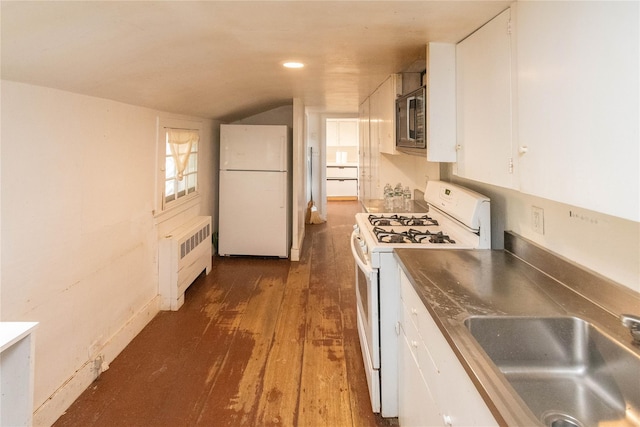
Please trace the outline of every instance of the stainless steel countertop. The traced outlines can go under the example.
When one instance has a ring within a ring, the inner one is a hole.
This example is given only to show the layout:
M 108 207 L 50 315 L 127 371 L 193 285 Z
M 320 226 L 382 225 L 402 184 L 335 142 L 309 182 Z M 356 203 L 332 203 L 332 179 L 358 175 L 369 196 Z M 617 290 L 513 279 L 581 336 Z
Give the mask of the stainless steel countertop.
M 441 331 L 500 425 L 517 426 L 542 425 L 475 341 L 463 323 L 466 318 L 473 315 L 562 316 L 577 316 L 593 324 L 640 356 L 640 348 L 631 345 L 631 336 L 611 309 L 616 299 L 625 308 L 640 301 L 640 294 L 614 285 L 600 284 L 598 293 L 607 294 L 608 304 L 607 309 L 598 304 L 597 295 L 585 295 L 558 281 L 507 251 L 491 250 L 426 250 L 401 248 L 395 250 L 396 256 L 412 284 Z

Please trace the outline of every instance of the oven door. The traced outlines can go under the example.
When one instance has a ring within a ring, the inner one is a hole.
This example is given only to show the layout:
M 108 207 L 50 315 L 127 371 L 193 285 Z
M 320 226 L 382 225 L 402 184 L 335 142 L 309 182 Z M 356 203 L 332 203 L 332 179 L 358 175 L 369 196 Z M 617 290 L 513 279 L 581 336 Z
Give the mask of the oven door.
M 378 270 L 370 266 L 360 248 L 360 239 L 354 230 L 351 237 L 351 248 L 355 263 L 355 268 L 357 312 L 357 323 L 358 331 L 373 412 L 379 413 L 381 408 L 380 379 L 380 349 L 379 320 L 379 303 Z

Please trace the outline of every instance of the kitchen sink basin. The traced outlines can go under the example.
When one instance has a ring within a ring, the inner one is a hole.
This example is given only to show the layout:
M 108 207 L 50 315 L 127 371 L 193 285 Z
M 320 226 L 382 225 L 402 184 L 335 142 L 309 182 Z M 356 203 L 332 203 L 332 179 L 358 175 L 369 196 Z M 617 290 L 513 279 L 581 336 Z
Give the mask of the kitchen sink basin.
M 480 316 L 467 318 L 464 324 L 489 357 L 504 375 L 510 384 L 542 424 L 550 427 L 633 426 L 640 426 L 640 357 L 600 331 L 590 323 L 575 317 L 535 317 Z

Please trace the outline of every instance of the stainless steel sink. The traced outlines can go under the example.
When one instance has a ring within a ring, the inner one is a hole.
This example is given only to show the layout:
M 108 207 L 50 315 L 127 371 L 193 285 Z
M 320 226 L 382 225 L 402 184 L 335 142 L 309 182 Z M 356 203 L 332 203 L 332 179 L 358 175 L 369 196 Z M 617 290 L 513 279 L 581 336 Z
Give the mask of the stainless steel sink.
M 640 426 L 640 357 L 603 333 L 591 324 L 579 318 L 571 317 L 535 317 L 480 316 L 467 318 L 464 323 L 473 336 L 522 399 L 542 424 L 550 427 L 633 426 Z

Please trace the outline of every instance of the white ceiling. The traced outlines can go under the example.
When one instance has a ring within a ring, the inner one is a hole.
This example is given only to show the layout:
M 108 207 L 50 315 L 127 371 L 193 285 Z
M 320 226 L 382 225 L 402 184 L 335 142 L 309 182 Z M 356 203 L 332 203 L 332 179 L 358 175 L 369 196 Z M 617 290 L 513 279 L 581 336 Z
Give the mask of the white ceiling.
M 389 74 L 408 70 L 418 60 L 424 61 L 425 44 L 430 41 L 457 42 L 507 7 L 508 1 L 187 1 L 72 1 L 14 2 L 2 0 L 1 5 L 1 78 L 111 99 L 163 111 L 231 121 L 274 107 L 291 103 L 292 98 L 301 98 L 306 106 L 333 112 L 356 112 L 360 103 Z M 286 70 L 280 64 L 287 60 L 301 60 L 307 66 L 299 70 Z

